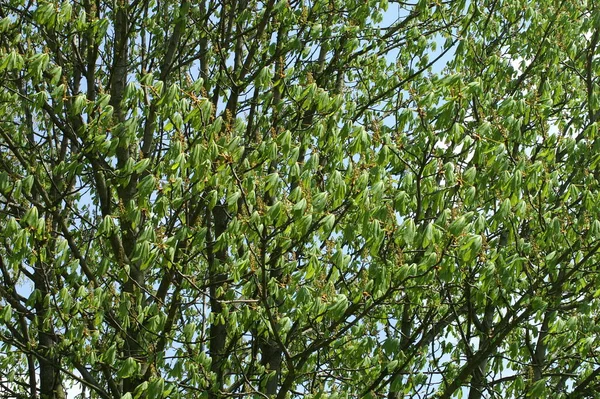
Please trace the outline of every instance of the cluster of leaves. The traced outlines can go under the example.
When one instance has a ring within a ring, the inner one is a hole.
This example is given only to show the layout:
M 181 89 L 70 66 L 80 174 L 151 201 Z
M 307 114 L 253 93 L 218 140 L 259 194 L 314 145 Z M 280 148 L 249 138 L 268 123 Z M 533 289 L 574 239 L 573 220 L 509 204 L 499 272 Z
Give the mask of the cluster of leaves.
M 74 382 L 81 398 L 372 397 L 402 398 L 425 397 L 583 397 L 599 390 L 598 319 L 600 226 L 599 208 L 600 14 L 590 2 L 502 0 L 390 2 L 385 0 L 322 0 L 90 1 L 73 2 L 5 0 L 0 10 L 0 385 L 12 397 L 63 399 Z

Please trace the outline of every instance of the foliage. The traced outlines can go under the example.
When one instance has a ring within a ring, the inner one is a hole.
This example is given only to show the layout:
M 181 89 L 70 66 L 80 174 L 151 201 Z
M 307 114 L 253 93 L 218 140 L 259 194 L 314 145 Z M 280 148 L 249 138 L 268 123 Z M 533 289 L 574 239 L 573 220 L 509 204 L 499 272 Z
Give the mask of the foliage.
M 600 14 L 591 1 L 499 0 L 391 2 L 384 0 L 63 1 L 3 0 L 0 9 L 0 270 L 0 385 L 9 397 L 62 399 L 73 382 L 83 398 L 282 398 L 385 397 L 554 398 L 592 396 L 600 387 L 598 320 L 600 225 L 599 56 Z

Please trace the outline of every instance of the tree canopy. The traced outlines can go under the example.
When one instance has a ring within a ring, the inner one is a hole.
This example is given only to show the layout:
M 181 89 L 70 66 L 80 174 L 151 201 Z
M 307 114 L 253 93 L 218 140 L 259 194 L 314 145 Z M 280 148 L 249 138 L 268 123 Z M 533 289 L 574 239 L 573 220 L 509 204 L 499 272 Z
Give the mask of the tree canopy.
M 600 273 L 600 137 L 597 130 L 600 113 L 600 12 L 591 0 L 462 0 L 405 2 L 385 0 L 126 0 L 0 1 L 0 387 L 7 398 L 63 399 L 75 392 L 82 398 L 461 398 L 588 398 L 600 390 Z

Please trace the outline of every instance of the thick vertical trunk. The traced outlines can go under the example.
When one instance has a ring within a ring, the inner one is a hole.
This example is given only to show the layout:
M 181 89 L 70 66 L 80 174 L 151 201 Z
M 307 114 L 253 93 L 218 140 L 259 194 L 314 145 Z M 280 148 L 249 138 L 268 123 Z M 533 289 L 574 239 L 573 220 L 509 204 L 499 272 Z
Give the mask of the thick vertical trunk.
M 115 4 L 114 19 L 114 37 L 110 83 L 110 103 L 114 110 L 114 124 L 121 124 L 125 121 L 126 113 L 122 106 L 122 102 L 128 73 L 129 40 L 128 31 L 128 5 L 126 1 L 120 0 Z M 129 266 L 129 278 L 123 285 L 123 289 L 133 301 L 138 295 L 142 295 L 138 287 L 144 287 L 144 279 L 143 274 L 135 265 L 129 262 L 135 245 L 135 233 L 129 220 L 125 217 L 120 220 L 122 230 L 121 243 L 118 242 L 118 237 L 112 237 L 113 248 L 122 266 Z M 139 328 L 137 324 L 131 322 L 124 337 L 124 356 L 134 358 L 144 365 L 145 356 L 143 348 L 139 340 Z M 128 204 L 135 194 L 136 184 L 135 178 L 131 177 L 128 184 L 117 187 L 119 197 L 123 204 Z M 132 156 L 132 146 L 119 145 L 116 152 L 117 158 L 117 167 L 122 168 Z M 138 376 L 133 376 L 123 380 L 123 392 L 133 392 L 138 385 L 142 382 Z M 136 310 L 136 303 L 132 302 L 131 308 Z M 124 134 L 117 129 L 115 134 Z
M 269 396 L 277 394 L 277 391 L 281 374 L 282 358 L 282 352 L 277 342 L 271 339 L 264 339 L 260 341 L 261 359 L 261 365 L 264 366 L 267 371 L 267 375 L 264 379 L 264 383 L 263 392 Z M 274 373 L 271 375 L 268 373 Z
M 224 297 L 224 285 L 228 275 L 223 271 L 222 266 L 225 262 L 227 257 L 227 248 L 221 248 L 215 249 L 214 244 L 226 229 L 229 222 L 229 217 L 223 206 L 219 205 L 214 208 L 212 212 L 207 211 L 207 224 L 209 227 L 207 233 L 209 268 L 210 298 L 211 313 L 213 314 L 213 321 L 209 330 L 209 353 L 212 359 L 211 370 L 216 376 L 215 384 L 209 395 L 209 399 L 218 398 L 224 383 L 224 363 L 226 359 L 225 348 L 227 331 L 226 324 L 226 320 L 219 320 L 222 316 L 223 308 L 222 301 Z
M 468 399 L 481 399 L 483 392 L 487 385 L 486 371 L 487 369 L 488 358 L 484 357 L 474 369 L 472 379 L 471 387 L 470 387 Z M 480 351 L 488 345 L 489 338 L 493 320 L 494 308 L 493 304 L 488 304 L 485 309 L 484 316 L 481 325 L 482 329 L 478 346 L 478 350 Z
M 37 326 L 38 350 L 39 355 L 37 359 L 39 363 L 39 377 L 40 399 L 61 399 L 65 398 L 65 394 L 62 384 L 60 372 L 60 359 L 55 352 L 56 336 L 52 320 L 52 316 L 49 311 L 48 304 L 44 298 L 50 295 L 48 283 L 54 280 L 54 273 L 41 262 L 38 262 L 35 267 L 34 282 L 34 286 L 42 295 L 35 305 Z
M 65 399 L 65 392 L 62 385 L 62 379 L 60 369 L 61 360 L 54 350 L 57 342 L 52 313 L 50 307 L 50 297 L 56 290 L 56 280 L 53 266 L 38 258 L 34 265 L 34 271 L 32 276 L 33 288 L 41 294 L 34 305 L 37 334 L 37 350 L 35 357 L 39 364 L 39 393 L 41 399 Z M 24 124 L 27 131 L 28 144 L 33 147 L 36 140 L 34 132 L 34 118 L 28 103 L 24 101 Z M 51 240 L 35 243 L 35 252 L 39 254 L 45 251 L 52 254 L 54 245 Z M 42 203 L 42 196 L 38 187 L 34 184 L 31 190 L 31 195 L 35 203 Z M 36 165 L 35 148 L 30 148 L 26 153 L 30 156 L 29 165 Z M 25 84 L 21 84 L 20 91 L 23 96 L 27 96 L 27 88 Z M 52 217 L 45 214 L 47 222 L 52 222 Z M 30 374 L 30 381 L 35 382 L 35 375 Z M 34 367 L 29 356 L 28 355 L 29 367 Z M 23 332 L 28 334 L 27 328 L 23 324 Z M 32 390 L 36 389 L 35 385 Z
M 550 317 L 552 311 L 549 307 L 545 312 L 544 316 L 535 348 L 532 354 L 533 379 L 532 383 L 539 381 L 543 376 L 543 370 L 545 366 L 546 360 L 546 345 L 545 340 L 547 336 L 549 327 Z
M 35 305 L 38 347 L 39 377 L 40 399 L 63 399 L 66 397 L 64 389 L 62 385 L 62 378 L 60 370 L 61 362 L 61 357 L 55 350 L 57 339 L 49 298 L 56 289 L 56 279 L 53 267 L 39 260 L 34 267 L 34 288 L 40 292 L 40 296 Z M 46 242 L 48 252 L 52 252 L 52 245 Z M 38 251 L 43 250 L 38 247 Z
M 65 398 L 65 393 L 62 385 L 60 373 L 58 366 L 59 362 L 53 351 L 55 345 L 54 334 L 51 328 L 38 328 L 38 337 L 39 351 L 41 355 L 39 358 L 39 363 L 40 399 L 61 399 Z M 44 311 L 38 313 L 38 317 L 42 323 L 46 316 Z
M 403 304 L 402 317 L 400 323 L 400 330 L 401 334 L 400 341 L 400 348 L 405 349 L 409 347 L 410 343 L 410 339 L 413 321 L 414 319 L 408 300 Z M 390 387 L 388 392 L 387 399 L 400 399 L 402 394 L 400 392 L 396 392 L 391 389 L 394 379 L 400 377 L 402 370 L 396 370 L 389 379 L 390 383 Z

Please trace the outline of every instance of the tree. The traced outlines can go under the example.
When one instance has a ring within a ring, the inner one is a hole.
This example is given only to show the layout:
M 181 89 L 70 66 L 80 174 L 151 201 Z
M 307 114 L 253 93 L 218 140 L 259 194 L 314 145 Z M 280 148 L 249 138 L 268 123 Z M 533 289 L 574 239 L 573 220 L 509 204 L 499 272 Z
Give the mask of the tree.
M 73 382 L 82 398 L 324 398 L 328 397 L 451 398 L 591 397 L 600 387 L 598 320 L 600 225 L 599 56 L 600 14 L 592 2 L 501 0 L 390 2 L 386 0 L 79 1 L 74 2 L 3 0 L 0 9 L 0 275 L 0 386 L 7 397 L 52 399 L 65 398 Z

